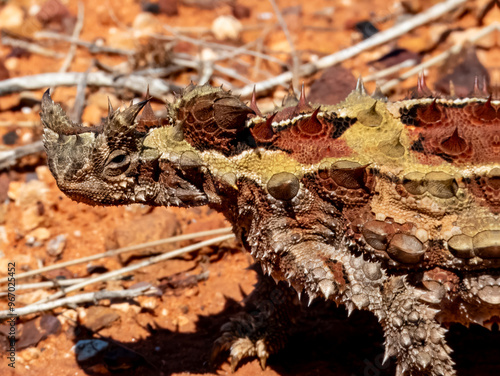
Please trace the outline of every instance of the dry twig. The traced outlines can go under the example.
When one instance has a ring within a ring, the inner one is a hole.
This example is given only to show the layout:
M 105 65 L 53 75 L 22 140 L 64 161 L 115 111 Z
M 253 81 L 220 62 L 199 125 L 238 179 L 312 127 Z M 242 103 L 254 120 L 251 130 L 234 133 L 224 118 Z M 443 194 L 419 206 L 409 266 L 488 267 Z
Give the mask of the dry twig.
M 34 37 L 37 39 L 43 39 L 58 40 L 68 42 L 88 49 L 89 52 L 93 54 L 101 53 L 121 55 L 128 56 L 134 55 L 135 51 L 131 50 L 127 50 L 106 46 L 102 46 L 96 43 L 76 39 L 71 36 L 66 35 L 54 32 L 46 31 L 40 31 L 35 33 Z
M 156 288 L 152 288 L 152 285 L 149 285 L 127 290 L 109 291 L 106 290 L 80 294 L 74 296 L 63 298 L 50 302 L 33 304 L 25 307 L 15 308 L 15 317 L 23 316 L 34 313 L 42 312 L 54 309 L 62 306 L 79 304 L 91 302 L 95 302 L 106 299 L 119 299 L 132 298 L 143 295 L 155 294 L 158 290 Z M 4 319 L 13 316 L 13 313 L 8 310 L 0 311 L 0 319 Z
M 123 88 L 130 90 L 138 94 L 143 95 L 147 86 L 149 85 L 149 94 L 153 97 L 162 100 L 167 93 L 173 90 L 180 90 L 178 86 L 160 79 L 148 79 L 147 77 L 136 75 L 120 76 L 119 77 L 101 72 L 92 72 L 88 74 L 87 80 L 88 86 Z M 66 73 L 47 73 L 29 76 L 11 78 L 6 80 L 0 81 L 0 96 L 26 90 L 37 90 L 46 88 L 52 86 L 74 86 L 78 84 L 87 73 L 83 72 L 68 72 Z
M 40 45 L 19 39 L 14 38 L 7 36 L 2 36 L 1 41 L 3 45 L 8 46 L 17 47 L 25 50 L 31 53 L 58 59 L 63 58 L 65 55 L 40 46 Z
M 398 85 L 403 81 L 413 76 L 418 74 L 423 70 L 446 60 L 452 55 L 458 54 L 464 46 L 464 43 L 474 43 L 486 36 L 495 31 L 500 31 L 500 22 L 495 22 L 484 28 L 477 33 L 470 37 L 466 40 L 456 44 L 447 50 L 436 56 L 418 65 L 404 73 L 400 77 L 387 82 L 381 86 L 381 91 L 386 92 Z
M 116 256 L 123 253 L 157 246 L 179 241 L 189 240 L 196 238 L 225 234 L 231 233 L 232 229 L 230 227 L 218 229 L 198 232 L 194 233 L 175 236 L 150 242 L 121 248 L 93 255 L 86 257 L 50 265 L 45 267 L 23 273 L 16 274 L 16 280 L 18 280 L 37 275 L 53 270 L 88 262 L 102 258 Z M 5 277 L 0 279 L 0 283 L 6 283 L 9 278 Z
M 78 40 L 84 23 L 84 5 L 80 0 L 78 3 L 78 12 L 77 21 L 74 27 L 72 38 L 74 40 Z M 73 41 L 60 69 L 59 72 L 67 72 L 73 60 L 76 53 L 77 48 L 77 44 Z
M 70 286 L 63 292 L 58 292 L 43 299 L 42 300 L 31 305 L 36 305 L 57 299 L 69 292 L 81 289 L 91 284 L 107 280 L 111 278 L 143 268 L 181 255 L 207 246 L 219 243 L 224 241 L 233 239 L 235 235 L 231 234 L 229 235 L 225 235 L 198 243 L 156 256 L 150 258 L 146 260 L 123 268 L 105 273 L 89 279 L 84 282 Z
M 27 145 L 20 146 L 10 150 L 4 151 L 0 151 L 0 171 L 4 170 L 16 164 L 18 160 L 26 156 L 42 152 L 44 150 L 42 141 L 37 141 Z
M 287 25 L 279 8 L 275 1 L 276 0 L 269 0 L 272 6 L 277 18 L 280 25 L 284 33 L 290 47 L 292 59 L 292 85 L 295 89 L 299 89 L 299 74 L 300 60 L 298 55 L 292 38 L 289 32 Z
M 299 69 L 299 77 L 310 75 L 319 70 L 332 66 L 355 56 L 362 52 L 385 43 L 433 20 L 442 16 L 467 1 L 465 0 L 448 0 L 437 4 L 423 12 L 402 23 L 396 25 L 389 29 L 378 33 L 355 45 L 330 55 L 324 57 L 315 62 L 302 65 Z M 254 85 L 248 85 L 238 90 L 234 90 L 234 94 L 244 97 L 250 97 L 253 91 L 260 92 L 266 91 L 279 85 L 283 85 L 291 81 L 293 77 L 293 72 L 286 72 L 273 78 L 258 83 Z

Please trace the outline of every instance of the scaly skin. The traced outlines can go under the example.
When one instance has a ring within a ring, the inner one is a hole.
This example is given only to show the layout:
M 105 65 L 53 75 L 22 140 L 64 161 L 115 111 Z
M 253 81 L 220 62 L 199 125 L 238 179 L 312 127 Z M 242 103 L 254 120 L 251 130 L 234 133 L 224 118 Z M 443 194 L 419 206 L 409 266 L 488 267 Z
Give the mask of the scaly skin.
M 220 88 L 189 86 L 169 109 L 169 119 L 157 120 L 146 103 L 137 104 L 121 112 L 112 110 L 101 126 L 86 129 L 70 123 L 60 106 L 53 103 L 47 92 L 43 97 L 41 118 L 45 128 L 44 139 L 51 170 L 61 190 L 74 199 L 94 205 L 118 205 L 134 203 L 183 206 L 208 205 L 225 214 L 243 245 L 276 281 L 287 281 L 296 291 L 344 304 L 348 310 L 365 309 L 375 313 L 386 334 L 386 356 L 397 356 L 399 375 L 455 375 L 441 323 L 457 322 L 490 325 L 500 316 L 500 102 L 485 98 L 451 99 L 422 98 L 390 103 L 366 95 L 362 86 L 337 106 L 314 105 L 290 95 L 277 113 L 266 117 L 256 107 L 254 98 L 250 107 Z M 245 356 L 259 356 L 263 365 L 271 352 L 279 350 L 287 325 L 272 328 L 270 322 L 291 322 L 282 303 L 275 309 L 262 311 L 257 317 L 247 317 L 244 331 L 240 319 L 227 326 L 215 349 L 230 349 L 233 367 Z M 147 109 L 137 121 L 136 116 L 145 104 Z

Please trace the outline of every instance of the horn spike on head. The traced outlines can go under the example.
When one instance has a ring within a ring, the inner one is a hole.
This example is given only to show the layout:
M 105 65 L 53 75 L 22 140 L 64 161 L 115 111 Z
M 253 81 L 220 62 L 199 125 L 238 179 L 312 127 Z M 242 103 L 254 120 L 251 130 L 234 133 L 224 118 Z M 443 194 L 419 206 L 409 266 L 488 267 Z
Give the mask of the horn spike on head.
M 65 134 L 67 135 L 76 133 L 76 125 L 72 122 L 59 104 L 55 103 L 52 99 L 50 95 L 50 89 L 47 89 L 43 95 L 41 103 L 41 113 L 40 113 L 42 122 L 45 127 L 59 134 Z
M 135 120 L 138 114 L 149 101 L 149 99 L 146 99 L 135 104 L 131 105 L 122 111 L 116 111 L 111 118 L 109 118 L 105 125 L 106 132 L 114 131 L 123 132 L 131 129 L 135 129 Z
M 114 110 L 109 96 L 108 97 L 108 117 L 109 117 L 113 114 Z

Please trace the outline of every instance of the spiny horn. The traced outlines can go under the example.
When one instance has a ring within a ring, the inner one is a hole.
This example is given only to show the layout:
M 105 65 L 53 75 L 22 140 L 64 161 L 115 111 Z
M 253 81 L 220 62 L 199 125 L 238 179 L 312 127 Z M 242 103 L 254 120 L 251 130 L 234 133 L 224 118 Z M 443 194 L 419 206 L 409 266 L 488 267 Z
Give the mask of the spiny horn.
M 114 110 L 110 99 L 108 95 L 108 117 L 110 117 L 114 112 Z
M 60 105 L 55 103 L 52 99 L 50 95 L 50 89 L 48 89 L 43 95 L 41 103 L 41 112 L 40 114 L 43 125 L 47 128 L 59 134 L 69 135 L 78 133 L 78 129 L 79 127 L 70 120 Z
M 122 111 L 115 111 L 111 117 L 106 120 L 104 125 L 105 131 L 124 132 L 128 130 L 135 129 L 135 120 L 138 114 L 142 109 L 149 101 L 149 99 L 147 99 L 130 106 Z
M 307 102 L 305 91 L 305 85 L 303 84 L 302 83 L 300 97 L 295 109 L 295 114 L 313 112 L 314 110 Z
M 360 76 L 357 81 L 356 87 L 356 91 L 361 95 L 365 95 L 367 94 L 366 91 L 362 77 Z

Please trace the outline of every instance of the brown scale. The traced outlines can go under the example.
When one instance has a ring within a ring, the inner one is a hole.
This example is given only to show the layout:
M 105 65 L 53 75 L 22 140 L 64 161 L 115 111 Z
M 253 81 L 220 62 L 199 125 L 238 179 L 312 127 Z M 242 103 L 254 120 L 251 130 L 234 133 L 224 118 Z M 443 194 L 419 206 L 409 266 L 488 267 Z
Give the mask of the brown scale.
M 280 149 L 291 153 L 291 157 L 301 163 L 306 164 L 316 163 L 327 157 L 348 157 L 354 153 L 344 140 L 337 138 L 351 125 L 355 122 L 355 119 L 328 117 L 317 118 L 317 112 L 314 112 L 311 117 L 301 119 L 294 124 L 277 132 L 276 140 L 273 145 Z
M 365 166 L 352 167 L 346 166 L 343 168 L 332 166 L 331 168 L 321 169 L 315 173 L 304 176 L 302 182 L 308 189 L 316 191 L 323 200 L 331 202 L 342 212 L 342 216 L 347 219 L 350 225 L 345 234 L 356 240 L 359 240 L 361 229 L 363 224 L 373 219 L 373 215 L 369 207 L 375 181 L 374 176 L 367 171 Z
M 493 168 L 488 174 L 481 176 L 477 176 L 472 179 L 468 187 L 473 196 L 476 197 L 478 204 L 489 208 L 493 214 L 500 214 L 500 168 Z
M 155 115 L 150 103 L 149 102 L 145 105 L 142 113 L 138 119 L 136 129 L 140 132 L 147 133 L 150 129 L 155 128 L 162 126 L 159 118 Z
M 499 109 L 488 100 L 483 103 L 471 103 L 459 106 L 440 104 L 435 101 L 425 105 L 417 105 L 402 111 L 401 121 L 405 124 L 415 126 L 408 128 L 408 133 L 413 141 L 412 150 L 417 152 L 417 156 L 422 164 L 436 165 L 441 164 L 443 160 L 458 165 L 500 162 L 500 116 Z
M 314 109 L 308 104 L 302 87 L 300 99 L 296 99 L 291 90 L 283 102 L 284 106 L 291 103 L 296 105 L 287 107 L 267 117 L 266 121 L 254 124 L 250 130 L 251 135 L 258 146 L 270 147 L 289 152 L 294 159 L 301 163 L 315 163 L 327 157 L 347 157 L 353 153 L 345 142 L 339 138 L 348 128 L 356 122 L 356 118 L 339 118 L 335 113 L 325 114 L 319 118 L 320 107 Z M 279 128 L 274 128 L 273 124 L 307 114 L 311 115 L 297 120 L 293 123 Z M 257 106 L 254 93 L 251 102 L 250 107 L 256 115 L 262 117 L 261 113 Z
M 192 99 L 179 108 L 178 119 L 182 122 L 185 139 L 192 145 L 199 150 L 215 150 L 227 155 L 232 155 L 241 151 L 237 146 L 246 142 L 252 143 L 252 141 L 247 139 L 245 123 L 249 114 L 253 114 L 254 111 L 237 98 L 227 92 L 220 91 Z

